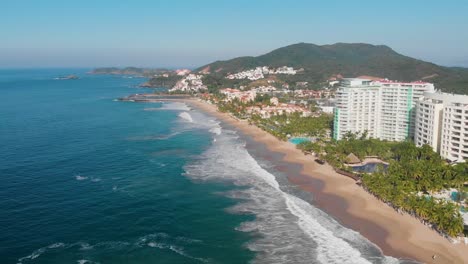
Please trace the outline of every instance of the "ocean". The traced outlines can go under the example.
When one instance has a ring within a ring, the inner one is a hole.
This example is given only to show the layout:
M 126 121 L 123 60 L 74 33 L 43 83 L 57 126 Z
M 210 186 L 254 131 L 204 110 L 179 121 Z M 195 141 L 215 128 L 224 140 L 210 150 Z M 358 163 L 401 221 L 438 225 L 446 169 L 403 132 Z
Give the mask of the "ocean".
M 379 249 L 356 232 L 342 226 L 331 217 L 301 198 L 303 194 L 288 182 L 285 176 L 243 135 L 215 118 L 181 103 L 174 102 L 145 104 L 115 101 L 117 97 L 152 91 L 136 87 L 145 79 L 126 76 L 102 76 L 86 74 L 87 69 L 29 69 L 25 70 L 0 70 L 0 177 L 0 263 L 271 263 L 403 263 L 404 261 L 382 255 Z M 71 74 L 79 75 L 79 80 L 58 80 L 54 78 Z

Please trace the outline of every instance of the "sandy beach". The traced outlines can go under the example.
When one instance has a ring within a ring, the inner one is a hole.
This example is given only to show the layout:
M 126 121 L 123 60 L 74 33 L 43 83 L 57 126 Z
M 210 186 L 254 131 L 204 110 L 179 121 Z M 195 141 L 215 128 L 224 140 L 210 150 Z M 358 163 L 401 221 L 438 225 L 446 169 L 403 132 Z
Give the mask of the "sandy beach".
M 338 174 L 328 165 L 321 165 L 315 162 L 311 156 L 306 156 L 291 143 L 282 141 L 255 126 L 251 125 L 244 121 L 240 121 L 227 114 L 218 112 L 216 106 L 194 99 L 174 99 L 174 101 L 183 101 L 210 114 L 235 127 L 244 134 L 257 142 L 265 145 L 268 150 L 281 154 L 285 162 L 299 165 L 303 168 L 299 173 L 286 171 L 288 178 L 292 183 L 296 184 L 302 189 L 313 193 L 313 204 L 332 216 L 345 226 L 357 231 L 372 242 L 380 247 L 385 255 L 401 258 L 415 260 L 426 263 L 468 263 L 468 246 L 463 244 L 453 244 L 434 231 L 424 225 L 418 219 L 406 214 L 401 214 L 380 201 L 356 184 L 354 180 Z M 436 259 L 431 258 L 434 254 L 438 255 Z

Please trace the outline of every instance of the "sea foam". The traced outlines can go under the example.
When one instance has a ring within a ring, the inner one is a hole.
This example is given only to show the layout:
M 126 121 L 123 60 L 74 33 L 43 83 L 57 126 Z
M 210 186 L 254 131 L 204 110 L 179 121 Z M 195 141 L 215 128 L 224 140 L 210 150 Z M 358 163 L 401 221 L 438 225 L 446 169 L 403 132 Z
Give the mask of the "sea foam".
M 148 111 L 159 111 L 164 110 L 183 111 L 190 111 L 191 109 L 187 104 L 179 102 L 166 102 L 162 103 L 161 107 L 157 108 L 146 108 L 143 110 Z
M 185 249 L 194 243 L 202 243 L 202 241 L 197 239 L 172 235 L 165 233 L 155 233 L 151 234 L 148 234 L 129 241 L 103 241 L 92 244 L 81 241 L 73 243 L 55 243 L 35 250 L 27 256 L 18 259 L 17 264 L 28 263 L 46 254 L 59 251 L 64 251 L 68 254 L 78 255 L 83 257 L 75 261 L 78 263 L 99 263 L 87 258 L 97 252 L 103 252 L 101 251 L 112 252 L 122 254 L 122 251 L 126 252 L 146 247 L 170 251 L 184 257 L 192 262 L 206 263 L 209 260 L 188 254 Z M 86 254 L 82 252 L 86 250 Z
M 76 174 L 75 179 L 79 181 L 87 180 L 89 178 L 84 176 L 78 175 L 77 176 Z
M 183 112 L 179 114 L 179 117 L 183 118 L 182 119 L 191 123 L 193 123 L 193 119 L 191 115 L 187 112 Z
M 219 181 L 228 182 L 241 187 L 225 193 L 226 196 L 239 200 L 238 204 L 228 209 L 232 213 L 247 213 L 256 215 L 255 221 L 244 222 L 237 229 L 241 231 L 259 233 L 260 237 L 247 245 L 250 250 L 257 252 L 255 263 L 387 263 L 399 260 L 383 256 L 377 247 L 357 233 L 342 226 L 322 211 L 291 193 L 284 191 L 276 176 L 264 169 L 250 154 L 245 147 L 245 142 L 240 141 L 236 131 L 223 129 L 224 133 L 214 133 L 222 130 L 214 129 L 220 124 L 212 123 L 209 131 L 215 134 L 216 144 L 212 144 L 197 160 L 185 167 L 186 175 L 196 181 Z

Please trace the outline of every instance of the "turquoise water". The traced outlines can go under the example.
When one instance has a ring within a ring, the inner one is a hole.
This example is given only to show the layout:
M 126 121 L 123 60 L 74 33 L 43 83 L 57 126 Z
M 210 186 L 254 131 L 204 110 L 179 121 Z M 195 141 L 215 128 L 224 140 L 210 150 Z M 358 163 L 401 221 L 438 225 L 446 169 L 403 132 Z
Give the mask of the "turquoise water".
M 294 144 L 297 145 L 301 143 L 310 141 L 310 139 L 308 138 L 298 137 L 293 138 L 289 139 L 289 143 L 290 142 Z
M 398 260 L 383 256 L 378 248 L 356 232 L 346 228 L 312 204 L 300 198 L 311 196 L 299 192 L 270 161 L 254 156 L 246 149 L 246 139 L 236 131 L 215 119 L 182 103 L 163 103 L 143 104 L 113 101 L 118 97 L 149 91 L 134 88 L 144 79 L 130 79 L 117 76 L 94 76 L 85 74 L 86 70 L 61 69 L 57 70 L 0 70 L 0 89 L 2 96 L 0 107 L 0 174 L 3 180 L 0 189 L 0 263 L 285 263 L 402 263 Z M 53 80 L 56 76 L 79 74 L 80 80 Z
M 86 75 L 84 70 L 35 70 L 0 71 L 0 89 L 2 96 L 0 107 L 0 173 L 2 180 L 0 187 L 0 263 L 86 263 L 197 263 L 209 261 L 216 263 L 244 263 L 254 256 L 243 244 L 248 241 L 250 235 L 234 230 L 247 216 L 229 214 L 224 210 L 235 203 L 215 193 L 229 188 L 224 184 L 197 184 L 182 175 L 184 166 L 205 150 L 211 144 L 211 133 L 207 129 L 185 128 L 176 111 L 143 111 L 149 105 L 115 102 L 113 98 L 143 91 L 132 88 L 143 79 L 127 79 L 119 77 Z M 82 78 L 78 80 L 54 80 L 52 78 L 77 72 Z M 150 107 L 159 108 L 162 104 L 154 104 Z

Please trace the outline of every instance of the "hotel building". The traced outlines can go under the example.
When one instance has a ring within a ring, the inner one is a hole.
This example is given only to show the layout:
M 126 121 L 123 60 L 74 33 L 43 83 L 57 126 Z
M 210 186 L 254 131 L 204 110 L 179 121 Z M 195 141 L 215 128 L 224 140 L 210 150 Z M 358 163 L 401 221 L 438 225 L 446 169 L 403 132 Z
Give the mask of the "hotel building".
M 438 92 L 436 93 L 424 93 L 424 97 L 419 100 L 417 104 L 417 111 L 415 135 L 415 145 L 420 146 L 426 144 L 430 145 L 434 151 L 439 152 L 442 157 L 448 160 L 456 162 L 462 162 L 468 159 L 468 96 L 464 95 L 458 95 Z
M 416 114 L 415 107 L 420 98 L 423 96 L 424 92 L 434 92 L 434 88 L 433 84 L 422 82 L 414 82 L 408 83 L 385 80 L 380 80 L 376 81 L 365 79 L 348 78 L 343 80 L 336 93 L 336 106 L 334 114 L 334 130 L 333 137 L 337 140 L 342 139 L 347 132 L 360 133 L 367 131 L 369 137 L 393 141 L 402 141 L 409 138 L 413 139 L 414 135 Z

